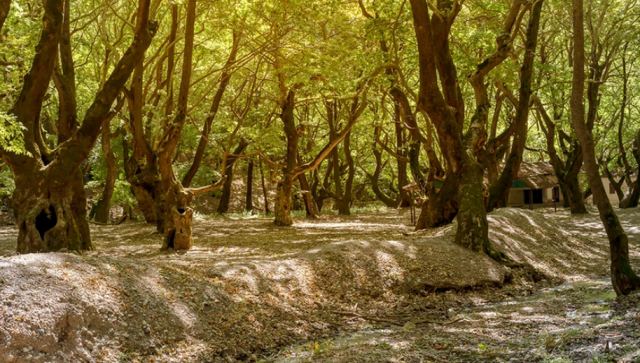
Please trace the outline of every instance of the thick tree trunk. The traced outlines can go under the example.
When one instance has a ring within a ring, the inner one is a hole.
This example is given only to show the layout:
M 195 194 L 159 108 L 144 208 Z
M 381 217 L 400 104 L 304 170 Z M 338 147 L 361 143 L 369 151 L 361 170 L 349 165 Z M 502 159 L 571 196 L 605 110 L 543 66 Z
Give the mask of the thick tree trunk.
M 133 43 L 123 55 L 87 110 L 81 126 L 59 146 L 55 155 L 51 155 L 35 140 L 41 131 L 38 119 L 41 109 L 42 101 L 52 77 L 62 26 L 63 2 L 54 0 L 45 1 L 44 29 L 31 68 L 25 79 L 21 93 L 11 111 L 24 127 L 25 147 L 31 155 L 17 155 L 0 148 L 0 152 L 12 169 L 16 183 L 16 188 L 13 200 L 19 231 L 18 252 L 40 252 L 64 249 L 81 251 L 91 249 L 91 244 L 86 214 L 86 197 L 84 193 L 81 166 L 92 149 L 114 101 L 129 77 L 134 67 L 141 59 L 155 32 L 155 26 L 148 23 L 149 0 L 139 0 L 138 23 Z M 62 123 L 70 121 L 65 118 Z
M 586 214 L 587 210 L 584 201 L 583 192 L 578 179 L 578 173 L 570 170 L 563 177 L 566 190 L 569 200 L 569 206 L 571 214 L 576 215 L 582 214 Z
M 480 165 L 471 156 L 467 155 L 462 172 L 460 187 L 458 194 L 459 208 L 456 218 L 458 225 L 455 240 L 457 244 L 473 251 L 480 252 L 490 253 L 490 248 L 488 236 L 488 225 L 483 197 L 483 171 Z
M 160 165 L 161 174 L 168 174 L 171 170 L 171 176 L 163 176 L 160 185 L 159 194 L 155 199 L 156 210 L 159 217 L 157 223 L 158 229 L 164 236 L 163 249 L 186 250 L 191 249 L 191 227 L 193 211 L 190 206 L 193 195 L 184 189 L 177 179 L 172 174 L 172 166 L 170 165 Z
M 158 153 L 159 189 L 154 197 L 158 219 L 158 228 L 164 235 L 163 249 L 186 250 L 191 247 L 191 225 L 193 211 L 190 207 L 193 196 L 190 192 L 186 191 L 175 175 L 172 164 L 183 127 L 186 120 L 193 62 L 194 34 L 196 15 L 196 0 L 188 0 L 186 6 L 187 10 L 186 14 L 185 33 L 182 72 L 175 117 L 167 126 L 158 147 Z
M 139 211 L 141 212 L 146 223 L 151 224 L 156 224 L 159 232 L 161 230 L 159 221 L 160 217 L 156 209 L 155 200 L 155 196 L 159 194 L 159 186 L 160 178 L 156 158 L 152 159 L 151 163 L 141 166 L 134 160 L 133 156 L 130 158 L 125 154 L 125 172 L 127 180 L 131 187 L 131 191 L 135 199 Z M 123 148 L 128 151 L 128 142 L 123 139 Z
M 253 173 L 254 165 L 254 161 L 250 160 L 247 167 L 246 193 L 245 196 L 245 211 L 249 212 L 253 212 L 253 183 L 254 171 Z
M 298 177 L 298 181 L 300 185 L 302 196 L 304 201 L 306 214 L 307 218 L 312 219 L 317 219 L 319 216 L 319 209 L 312 194 L 310 186 L 305 174 L 300 174 Z
M 594 200 L 598 208 L 601 220 L 604 225 L 610 244 L 611 268 L 611 275 L 613 288 L 618 295 L 625 295 L 640 288 L 640 279 L 632 270 L 629 259 L 628 239 L 608 198 L 599 174 L 597 162 L 595 155 L 595 145 L 591 129 L 585 121 L 584 98 L 584 84 L 585 80 L 584 71 L 584 19 L 583 0 L 573 0 L 573 22 L 574 44 L 573 71 L 571 103 L 571 116 L 572 124 L 581 143 L 583 150 L 585 167 L 593 194 Z
M 449 224 L 453 221 L 458 212 L 458 194 L 459 180 L 457 176 L 452 175 L 447 177 L 443 183 L 442 187 L 436 192 L 435 187 L 431 186 L 427 199 L 423 202 L 421 212 L 416 223 L 416 230 L 439 227 Z
M 292 205 L 292 198 L 293 180 L 289 177 L 286 176 L 277 183 L 275 206 L 275 216 L 274 223 L 278 226 L 290 226 L 294 223 L 291 215 Z
M 28 171 L 26 168 L 16 175 L 16 188 L 13 195 L 12 203 L 19 232 L 18 234 L 17 251 L 22 253 L 46 252 L 63 250 L 74 251 L 90 250 L 92 248 L 88 223 L 86 219 L 86 205 L 78 202 L 86 199 L 84 195 L 82 175 L 77 171 L 69 173 L 75 175 L 68 181 L 62 183 L 47 177 L 48 173 L 37 170 Z

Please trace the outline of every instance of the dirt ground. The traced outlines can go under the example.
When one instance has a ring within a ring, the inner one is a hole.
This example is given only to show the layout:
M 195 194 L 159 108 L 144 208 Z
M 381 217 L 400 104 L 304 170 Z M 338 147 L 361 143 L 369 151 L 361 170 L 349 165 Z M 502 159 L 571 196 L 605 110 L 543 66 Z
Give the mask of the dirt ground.
M 490 215 L 492 241 L 514 260 L 533 266 L 532 270 L 510 270 L 485 257 L 457 247 L 452 242 L 454 226 L 423 232 L 412 232 L 407 211 L 386 210 L 347 218 L 325 217 L 318 221 L 299 220 L 293 228 L 275 228 L 268 219 L 244 215 L 214 218 L 198 216 L 194 231 L 194 249 L 184 254 L 162 252 L 160 238 L 153 227 L 138 223 L 92 227 L 95 251 L 80 255 L 62 253 L 14 255 L 16 232 L 12 226 L 0 228 L 0 362 L 96 361 L 187 362 L 248 361 L 412 362 L 429 361 L 640 361 L 640 298 L 636 295 L 616 300 L 608 280 L 607 242 L 597 216 L 571 217 L 564 211 L 503 209 Z M 640 210 L 621 211 L 621 218 L 631 238 L 633 266 L 640 271 Z

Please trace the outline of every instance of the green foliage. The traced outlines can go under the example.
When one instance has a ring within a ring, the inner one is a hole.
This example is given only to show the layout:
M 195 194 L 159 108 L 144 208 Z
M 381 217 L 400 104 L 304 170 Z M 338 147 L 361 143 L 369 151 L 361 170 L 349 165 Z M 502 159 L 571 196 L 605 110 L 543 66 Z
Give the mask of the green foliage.
M 22 136 L 23 129 L 22 125 L 18 123 L 13 115 L 0 111 L 0 148 L 4 149 L 5 151 L 17 154 L 22 154 L 26 153 Z

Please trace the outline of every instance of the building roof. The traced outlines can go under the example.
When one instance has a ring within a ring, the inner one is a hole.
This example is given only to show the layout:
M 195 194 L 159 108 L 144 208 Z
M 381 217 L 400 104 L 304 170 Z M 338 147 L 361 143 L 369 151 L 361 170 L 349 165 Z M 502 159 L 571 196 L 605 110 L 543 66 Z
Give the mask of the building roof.
M 546 162 L 522 162 L 518 174 L 517 179 L 514 180 L 512 187 L 519 188 L 543 189 L 553 187 L 558 185 L 558 180 L 550 163 Z

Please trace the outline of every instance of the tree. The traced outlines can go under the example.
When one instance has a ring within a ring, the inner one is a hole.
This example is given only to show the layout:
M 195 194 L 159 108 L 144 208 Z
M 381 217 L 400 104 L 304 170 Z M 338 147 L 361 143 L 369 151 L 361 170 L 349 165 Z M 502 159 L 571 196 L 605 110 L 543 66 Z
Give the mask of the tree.
M 625 295 L 640 288 L 640 278 L 634 273 L 629 262 L 628 239 L 608 198 L 600 176 L 595 153 L 595 145 L 592 132 L 585 118 L 584 100 L 585 64 L 584 17 L 583 0 L 572 0 L 573 48 L 573 65 L 571 103 L 571 119 L 573 127 L 581 143 L 584 155 L 584 165 L 588 176 L 589 184 L 610 244 L 611 276 L 614 289 L 618 295 Z
M 89 154 L 111 109 L 112 105 L 136 65 L 140 62 L 145 51 L 150 44 L 157 27 L 155 23 L 148 21 L 150 0 L 139 0 L 136 27 L 133 42 L 121 58 L 87 110 L 79 127 L 74 126 L 74 109 L 61 110 L 59 123 L 69 127 L 59 134 L 60 143 L 55 150 L 48 150 L 41 137 L 40 113 L 49 83 L 53 77 L 58 51 L 61 50 L 60 58 L 65 58 L 69 32 L 62 29 L 68 26 L 69 3 L 61 0 L 45 0 L 44 5 L 43 28 L 29 72 L 25 76 L 21 91 L 10 112 L 24 128 L 23 137 L 25 152 L 20 153 L 0 148 L 1 156 L 11 168 L 16 182 L 16 188 L 13 194 L 13 203 L 19 232 L 17 250 L 23 253 L 65 249 L 72 250 L 86 250 L 92 248 L 86 214 L 82 181 L 79 167 Z M 62 99 L 72 93 L 63 93 Z M 69 103 L 74 101 L 68 98 Z
M 513 1 L 506 17 L 502 34 L 496 38 L 497 46 L 496 50 L 476 67 L 469 79 L 474 91 L 475 110 L 470 120 L 468 131 L 464 133 L 465 104 L 458 81 L 456 66 L 452 57 L 449 42 L 451 27 L 461 9 L 461 2 L 439 2 L 430 15 L 428 2 L 422 0 L 411 0 L 411 5 L 416 39 L 418 46 L 420 89 L 418 103 L 418 108 L 426 113 L 436 129 L 441 150 L 446 161 L 447 173 L 443 184 L 437 194 L 434 189 L 424 205 L 416 228 L 441 225 L 456 216 L 458 223 L 455 242 L 474 251 L 483 251 L 495 257 L 499 256 L 489 244 L 483 185 L 483 169 L 476 157 L 482 152 L 486 139 L 486 127 L 490 105 L 484 77 L 507 58 L 521 17 L 522 3 L 518 1 Z

